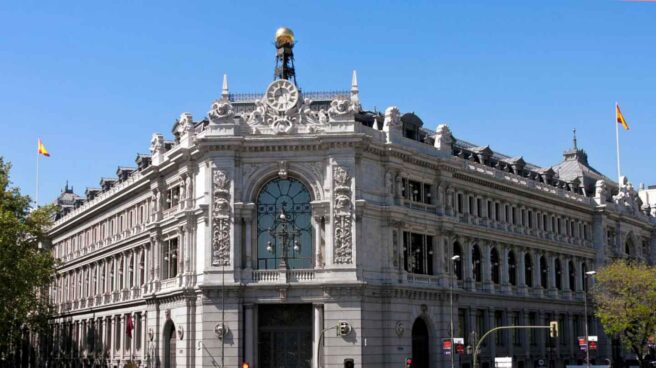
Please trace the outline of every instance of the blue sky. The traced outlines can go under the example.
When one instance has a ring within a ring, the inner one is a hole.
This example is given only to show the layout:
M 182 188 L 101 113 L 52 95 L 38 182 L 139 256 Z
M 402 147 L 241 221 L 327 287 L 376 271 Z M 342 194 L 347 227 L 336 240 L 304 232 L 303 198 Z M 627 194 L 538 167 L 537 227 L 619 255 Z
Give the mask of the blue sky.
M 364 1 L 324 2 L 314 1 L 222 2 L 216 1 L 60 2 L 4 1 L 0 8 L 0 155 L 13 163 L 12 180 L 25 194 L 35 194 L 36 137 L 41 137 L 53 156 L 41 160 L 40 203 L 54 200 L 67 180 L 81 194 L 86 186 L 97 186 L 101 177 L 113 177 L 118 165 L 132 166 L 137 152 L 147 152 L 152 132 L 170 133 L 171 126 L 181 112 L 189 111 L 200 121 L 219 94 L 222 75 L 228 73 L 231 92 L 262 92 L 272 78 L 274 63 L 273 33 L 281 24 L 294 29 L 298 41 L 295 50 L 298 83 L 305 91 L 349 89 L 351 70 L 357 69 L 364 108 L 382 110 L 391 104 L 420 116 L 428 129 L 446 121 L 455 136 L 543 166 L 559 163 L 563 151 L 571 146 L 572 129 L 577 128 L 579 146 L 587 151 L 592 165 L 610 177 L 616 178 L 614 104 L 618 100 L 632 130 L 621 133 L 622 171 L 634 183 L 656 184 L 656 4 L 607 0 L 581 1 L 459 1 Z

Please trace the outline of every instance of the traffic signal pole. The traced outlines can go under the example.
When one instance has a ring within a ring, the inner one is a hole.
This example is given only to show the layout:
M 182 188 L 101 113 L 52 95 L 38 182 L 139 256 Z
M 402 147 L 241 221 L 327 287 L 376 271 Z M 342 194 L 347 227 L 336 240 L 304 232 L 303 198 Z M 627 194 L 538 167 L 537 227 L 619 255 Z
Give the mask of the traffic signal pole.
M 552 325 L 552 324 L 546 326 L 502 326 L 494 328 L 488 331 L 476 342 L 475 347 L 473 353 L 473 368 L 478 368 L 477 363 L 477 357 L 479 352 L 479 348 L 482 341 L 490 334 L 499 330 L 512 329 L 551 329 L 553 334 Z M 555 335 L 557 335 L 552 337 L 557 337 L 558 333 L 557 327 L 555 330 Z

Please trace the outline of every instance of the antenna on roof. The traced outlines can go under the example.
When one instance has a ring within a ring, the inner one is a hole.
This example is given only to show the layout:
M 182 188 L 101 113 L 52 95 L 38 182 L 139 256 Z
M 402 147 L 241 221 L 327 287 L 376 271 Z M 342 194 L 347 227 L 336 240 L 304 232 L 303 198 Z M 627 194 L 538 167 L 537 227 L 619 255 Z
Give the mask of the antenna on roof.
M 577 147 L 576 128 L 575 127 L 573 130 L 573 149 L 575 150 L 579 149 Z

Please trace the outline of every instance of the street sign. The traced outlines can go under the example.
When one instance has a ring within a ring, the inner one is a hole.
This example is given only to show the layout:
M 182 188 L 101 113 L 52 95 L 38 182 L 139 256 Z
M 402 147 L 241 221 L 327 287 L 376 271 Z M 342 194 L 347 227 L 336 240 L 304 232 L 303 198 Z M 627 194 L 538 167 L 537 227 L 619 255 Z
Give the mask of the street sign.
M 498 368 L 512 368 L 512 357 L 495 357 L 495 367 Z
M 464 338 L 455 338 L 454 337 L 453 342 L 455 346 L 455 351 L 457 354 L 464 355 L 465 353 L 465 351 Z
M 589 343 L 589 350 L 596 350 L 597 346 L 598 336 L 592 335 L 594 336 L 588 336 L 588 343 L 587 345 L 586 342 L 585 336 L 579 336 L 578 338 L 578 342 L 579 346 L 582 351 L 588 350 L 588 345 Z
M 451 339 L 443 339 L 442 344 L 443 353 L 446 355 L 450 355 L 452 350 L 452 343 Z

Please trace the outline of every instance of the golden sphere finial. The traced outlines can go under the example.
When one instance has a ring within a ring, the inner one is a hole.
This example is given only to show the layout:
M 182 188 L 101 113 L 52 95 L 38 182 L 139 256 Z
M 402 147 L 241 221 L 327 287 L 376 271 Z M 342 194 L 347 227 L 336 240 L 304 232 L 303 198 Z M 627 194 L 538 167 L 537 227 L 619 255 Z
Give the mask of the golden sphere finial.
M 294 34 L 292 30 L 286 27 L 282 27 L 278 28 L 275 34 L 275 38 L 276 46 L 281 46 L 285 44 L 293 45 L 294 43 Z

